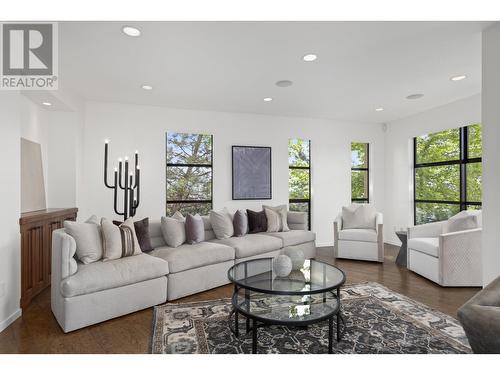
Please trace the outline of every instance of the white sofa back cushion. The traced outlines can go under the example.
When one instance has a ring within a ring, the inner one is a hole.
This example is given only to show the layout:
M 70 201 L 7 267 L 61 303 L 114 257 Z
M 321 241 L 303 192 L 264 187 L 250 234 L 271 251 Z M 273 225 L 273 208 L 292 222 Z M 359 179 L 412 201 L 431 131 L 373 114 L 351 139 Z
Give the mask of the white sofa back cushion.
M 77 257 L 82 263 L 87 264 L 98 261 L 102 258 L 103 253 L 100 224 L 97 217 L 93 215 L 84 223 L 80 222 L 66 221 L 64 223 L 64 227 L 67 233 L 75 239 L 76 243 L 76 253 Z
M 481 210 L 465 210 L 467 211 L 462 211 L 448 219 L 444 226 L 444 233 L 448 233 L 461 231 L 479 228 L 482 226 L 481 214 Z
M 342 207 L 342 229 L 374 229 L 376 226 L 376 212 L 374 208 L 371 204 L 352 204 L 347 207 Z

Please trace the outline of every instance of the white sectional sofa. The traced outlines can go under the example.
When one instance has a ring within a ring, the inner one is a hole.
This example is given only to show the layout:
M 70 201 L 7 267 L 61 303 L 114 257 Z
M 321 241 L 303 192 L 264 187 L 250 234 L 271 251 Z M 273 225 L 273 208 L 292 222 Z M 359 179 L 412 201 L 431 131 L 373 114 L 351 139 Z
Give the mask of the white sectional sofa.
M 316 253 L 315 234 L 307 230 L 307 213 L 289 212 L 287 219 L 290 232 L 248 234 L 242 237 L 234 237 L 220 240 L 216 239 L 208 217 L 203 217 L 205 228 L 205 241 L 191 245 L 186 243 L 176 248 L 167 247 L 161 233 L 160 220 L 150 221 L 149 227 L 151 243 L 155 250 L 148 253 L 105 262 L 101 261 L 88 264 L 83 264 L 75 260 L 76 241 L 62 229 L 54 231 L 52 246 L 51 306 L 53 312 L 63 331 L 67 332 L 169 301 L 210 289 L 229 283 L 227 276 L 228 269 L 236 263 L 255 258 L 276 256 L 286 248 L 297 248 L 303 251 L 306 258 L 314 258 Z

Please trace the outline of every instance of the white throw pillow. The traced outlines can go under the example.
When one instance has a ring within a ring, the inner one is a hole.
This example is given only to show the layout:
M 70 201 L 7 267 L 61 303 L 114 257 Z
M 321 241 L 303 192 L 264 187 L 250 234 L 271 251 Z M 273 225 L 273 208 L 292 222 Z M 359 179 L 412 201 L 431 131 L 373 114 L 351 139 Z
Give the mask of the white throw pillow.
M 448 219 L 444 227 L 444 233 L 457 232 L 471 229 L 475 229 L 481 227 L 481 210 L 465 210 L 467 211 L 462 211 Z
M 82 263 L 87 264 L 100 260 L 103 256 L 103 252 L 100 226 L 97 217 L 94 215 L 84 222 L 64 221 L 65 232 L 75 239 L 76 245 L 76 256 Z
M 279 232 L 283 232 L 290 231 L 287 221 L 288 212 L 287 205 L 282 205 L 273 207 L 266 205 L 261 206 L 264 210 L 267 209 L 273 210 L 275 212 L 279 215 L 280 221 Z
M 224 239 L 232 237 L 234 234 L 234 229 L 231 215 L 225 207 L 222 211 L 210 211 L 209 217 L 212 228 L 218 240 L 219 239 Z
M 115 225 L 111 220 L 103 218 L 101 221 L 101 225 L 103 241 L 103 261 L 108 261 L 130 256 L 138 255 L 142 253 L 136 234 L 134 224 L 133 218 L 128 219 L 120 225 Z
M 371 204 L 352 204 L 347 207 L 342 207 L 342 229 L 376 229 L 376 212 L 374 208 Z
M 181 213 L 177 211 L 172 217 L 161 217 L 161 231 L 166 244 L 170 247 L 176 248 L 186 242 L 186 238 L 185 219 Z
M 265 213 L 267 220 L 267 232 L 277 232 L 280 230 L 281 220 L 280 215 L 275 211 L 268 208 L 264 208 Z

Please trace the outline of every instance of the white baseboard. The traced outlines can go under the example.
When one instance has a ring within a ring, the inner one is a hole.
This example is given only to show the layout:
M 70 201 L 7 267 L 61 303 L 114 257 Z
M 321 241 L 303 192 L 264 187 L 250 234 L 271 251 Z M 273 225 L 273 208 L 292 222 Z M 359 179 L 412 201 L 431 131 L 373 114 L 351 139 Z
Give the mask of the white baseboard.
M 20 308 L 18 309 L 6 319 L 1 322 L 0 323 L 0 332 L 1 332 L 5 329 L 12 323 L 22 315 L 22 311 Z

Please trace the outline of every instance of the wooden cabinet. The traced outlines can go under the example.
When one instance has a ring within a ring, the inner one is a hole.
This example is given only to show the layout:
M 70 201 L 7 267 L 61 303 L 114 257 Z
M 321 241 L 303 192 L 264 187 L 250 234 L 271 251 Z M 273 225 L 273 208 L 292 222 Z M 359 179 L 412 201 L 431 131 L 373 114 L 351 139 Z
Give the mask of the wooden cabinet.
M 62 228 L 64 220 L 76 220 L 78 208 L 69 208 L 67 209 L 47 209 L 33 212 L 23 213 L 19 221 L 21 236 L 21 298 L 20 305 L 23 309 L 27 307 L 33 298 L 43 290 L 50 285 L 51 273 L 51 254 L 52 232 L 57 229 Z

